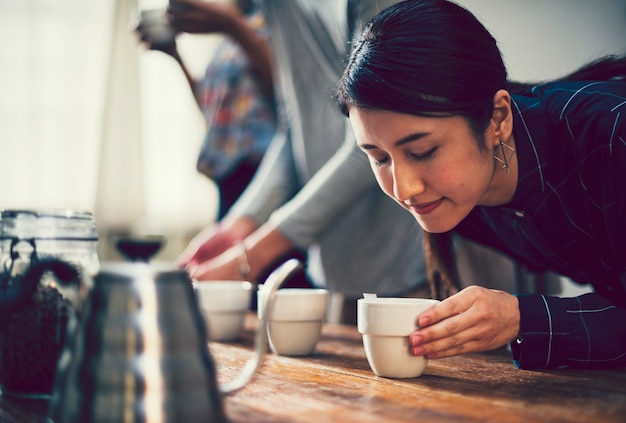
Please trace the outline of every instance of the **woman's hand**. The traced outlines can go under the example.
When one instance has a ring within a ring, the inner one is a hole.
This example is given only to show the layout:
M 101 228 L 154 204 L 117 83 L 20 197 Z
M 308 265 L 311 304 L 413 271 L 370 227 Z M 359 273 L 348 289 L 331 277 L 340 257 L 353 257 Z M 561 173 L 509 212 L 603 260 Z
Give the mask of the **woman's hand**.
M 518 301 L 516 297 L 503 291 L 487 289 L 479 286 L 470 286 L 443 301 L 432 308 L 422 313 L 418 318 L 419 329 L 410 335 L 409 340 L 411 353 L 416 356 L 425 356 L 430 359 L 443 358 L 471 352 L 487 351 L 503 346 L 515 339 L 519 332 L 520 326 L 520 317 Z

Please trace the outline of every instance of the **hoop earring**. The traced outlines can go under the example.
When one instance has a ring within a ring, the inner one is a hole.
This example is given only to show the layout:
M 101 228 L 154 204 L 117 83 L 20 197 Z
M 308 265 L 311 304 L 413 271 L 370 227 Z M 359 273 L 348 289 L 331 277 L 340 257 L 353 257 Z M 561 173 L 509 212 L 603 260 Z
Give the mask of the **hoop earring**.
M 510 170 L 509 161 L 512 158 L 516 151 L 514 148 L 506 144 L 500 139 L 499 142 L 499 149 L 501 152 L 503 157 L 501 158 L 497 157 L 498 149 L 497 147 L 494 155 L 494 159 L 503 165 L 500 167 L 505 170 L 508 176 L 510 174 Z M 509 150 L 509 154 L 507 158 L 507 151 L 505 151 L 505 146 Z

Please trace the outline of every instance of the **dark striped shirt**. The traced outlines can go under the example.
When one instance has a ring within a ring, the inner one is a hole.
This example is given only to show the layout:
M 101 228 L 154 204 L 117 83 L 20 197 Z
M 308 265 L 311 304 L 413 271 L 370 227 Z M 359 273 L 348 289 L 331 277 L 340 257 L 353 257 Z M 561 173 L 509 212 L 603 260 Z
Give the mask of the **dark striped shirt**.
M 519 180 L 515 196 L 509 204 L 499 207 L 478 207 L 457 227 L 459 234 L 505 252 L 534 271 L 552 271 L 566 276 L 579 283 L 592 285 L 595 292 L 575 298 L 558 298 L 534 294 L 519 296 L 521 319 L 520 339 L 512 344 L 514 360 L 521 368 L 587 367 L 626 366 L 626 82 L 562 82 L 536 86 L 530 96 L 513 96 L 514 130 L 519 167 Z

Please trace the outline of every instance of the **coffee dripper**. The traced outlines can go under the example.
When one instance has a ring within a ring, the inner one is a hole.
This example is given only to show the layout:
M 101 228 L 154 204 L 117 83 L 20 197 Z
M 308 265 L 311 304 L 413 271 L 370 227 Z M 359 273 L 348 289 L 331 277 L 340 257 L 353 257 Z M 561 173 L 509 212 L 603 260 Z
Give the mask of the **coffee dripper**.
M 209 351 L 207 327 L 201 314 L 189 275 L 185 271 L 140 261 L 108 264 L 102 266 L 85 301 L 83 317 L 67 332 L 72 334 L 59 360 L 55 388 L 50 406 L 49 419 L 55 423 L 102 422 L 227 422 L 221 398 L 245 386 L 256 373 L 267 350 L 267 316 L 271 315 L 276 290 L 302 265 L 297 259 L 290 259 L 270 274 L 264 285 L 273 292 L 256 333 L 254 353 L 237 377 L 228 383 L 218 386 L 215 364 Z

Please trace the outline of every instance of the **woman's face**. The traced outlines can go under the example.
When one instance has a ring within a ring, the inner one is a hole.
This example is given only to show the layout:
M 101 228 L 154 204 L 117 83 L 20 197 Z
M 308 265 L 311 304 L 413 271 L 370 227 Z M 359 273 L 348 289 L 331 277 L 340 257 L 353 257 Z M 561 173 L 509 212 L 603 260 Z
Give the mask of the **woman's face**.
M 350 120 L 358 145 L 368 156 L 377 180 L 383 191 L 411 213 L 426 231 L 436 233 L 449 231 L 462 221 L 476 205 L 489 205 L 495 202 L 490 188 L 496 168 L 493 157 L 493 146 L 489 141 L 483 150 L 466 121 L 461 117 L 420 117 L 381 110 L 352 108 L 350 112 Z

